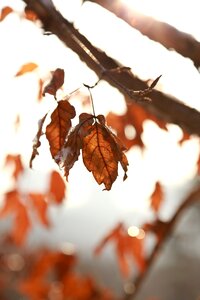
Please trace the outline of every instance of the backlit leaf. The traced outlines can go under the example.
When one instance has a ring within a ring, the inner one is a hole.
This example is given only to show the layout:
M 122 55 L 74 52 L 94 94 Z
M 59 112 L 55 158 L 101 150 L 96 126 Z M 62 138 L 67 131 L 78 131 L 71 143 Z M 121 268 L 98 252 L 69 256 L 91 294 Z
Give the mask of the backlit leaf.
M 3 8 L 2 8 L 0 16 L 0 22 L 4 20 L 6 17 L 7 16 L 14 11 L 13 10 L 11 7 L 7 6 Z
M 8 154 L 6 157 L 5 162 L 5 166 L 7 166 L 11 164 L 14 166 L 12 174 L 12 177 L 16 180 L 21 173 L 23 172 L 24 168 L 22 162 L 21 157 L 20 155 L 16 155 Z
M 34 208 L 37 213 L 38 216 L 41 223 L 46 226 L 49 227 L 50 225 L 49 218 L 48 220 L 47 214 L 48 204 L 46 200 L 46 195 L 42 194 L 31 193 L 30 192 L 29 197 L 32 202 Z
M 45 87 L 43 92 L 43 96 L 45 96 L 45 92 L 46 93 L 53 95 L 56 99 L 56 93 L 59 88 L 63 85 L 64 81 L 64 76 L 65 74 L 63 69 L 58 68 L 53 72 L 52 73 L 52 78 L 49 84 Z
M 27 236 L 28 231 L 30 230 L 31 224 L 29 218 L 28 213 L 25 206 L 20 202 L 18 204 L 17 212 L 16 210 L 16 215 L 14 223 L 14 225 L 11 231 L 11 235 L 14 241 L 17 245 L 20 245 L 24 243 Z
M 157 213 L 159 210 L 161 204 L 163 200 L 163 192 L 161 184 L 158 182 L 156 182 L 154 191 L 153 192 L 150 198 L 150 205 L 153 210 Z
M 25 7 L 24 11 L 26 19 L 27 19 L 34 22 L 35 21 L 39 18 L 38 17 L 35 12 L 34 12 L 27 7 Z
M 61 203 L 65 196 L 66 186 L 64 181 L 60 174 L 56 171 L 51 172 L 50 185 L 49 193 L 53 200 L 54 201 L 59 204 L 60 203 Z
M 125 114 L 123 115 L 117 115 L 113 113 L 109 113 L 107 117 L 107 121 L 108 125 L 112 127 L 116 131 L 118 136 L 122 142 L 128 149 L 132 147 L 133 146 L 137 145 L 143 148 L 144 146 L 143 142 L 141 138 L 143 131 L 143 124 L 145 120 L 151 120 L 155 122 L 161 128 L 167 130 L 166 124 L 167 123 L 161 120 L 160 120 L 137 104 L 136 103 L 132 103 L 128 105 L 127 106 L 127 110 Z
M 58 102 L 58 104 L 56 108 L 53 112 L 51 116 L 51 121 L 49 125 L 47 126 L 46 131 L 46 136 L 49 142 L 51 154 L 54 159 L 56 159 L 56 156 L 64 145 L 66 137 L 71 127 L 71 119 L 75 117 L 75 111 L 74 107 L 67 101 L 63 100 Z
M 104 184 L 106 190 L 110 190 L 114 181 L 115 181 L 118 175 L 118 162 L 120 162 L 125 172 L 124 179 L 125 180 L 127 176 L 126 174 L 127 170 L 128 162 L 123 152 L 123 148 L 118 144 L 116 139 L 114 135 L 103 123 L 98 123 L 96 120 L 95 123 L 90 126 L 89 130 L 89 134 L 83 138 L 83 147 L 82 149 L 83 161 L 86 167 L 93 175 L 98 184 Z M 101 120 L 101 117 L 98 118 Z
M 64 162 L 63 163 L 64 175 L 68 181 L 68 177 L 70 169 L 72 168 L 74 164 L 78 159 L 80 154 L 81 144 L 81 140 L 79 134 L 79 132 L 80 126 L 77 125 L 70 133 L 68 136 L 67 140 L 62 150 L 62 154 Z
M 101 253 L 103 249 L 109 242 L 113 242 L 115 245 L 116 249 L 116 253 L 118 260 L 119 266 L 123 276 L 127 277 L 129 275 L 130 271 L 129 259 L 131 258 L 134 260 L 138 267 L 141 272 L 145 271 L 146 266 L 146 262 L 144 254 L 144 249 L 143 240 L 136 237 L 133 237 L 129 236 L 127 231 L 125 227 L 122 223 L 119 223 L 111 232 L 106 235 L 95 249 L 94 252 L 97 255 Z
M 9 215 L 9 214 L 13 214 L 14 216 L 14 224 L 10 232 L 10 235 L 15 244 L 21 245 L 25 240 L 28 232 L 31 226 L 27 211 L 25 206 L 21 203 L 20 198 L 20 196 L 17 190 L 13 190 L 5 194 L 4 203 L 3 207 L 0 211 L 0 217 L 5 217 Z
M 66 142 L 62 150 L 63 162 L 64 174 L 67 180 L 68 180 L 69 170 L 73 167 L 74 163 L 78 160 L 82 146 L 82 141 L 83 137 L 87 135 L 88 131 L 93 122 L 93 116 L 89 114 L 85 113 L 82 113 L 79 117 L 79 123 L 69 134 Z
M 165 237 L 165 236 L 168 230 L 168 228 L 170 224 L 169 222 L 163 222 L 162 220 L 158 219 L 157 219 L 152 223 L 145 223 L 143 226 L 143 230 L 146 232 L 151 232 L 155 234 L 159 242 L 160 241 Z
M 39 119 L 38 126 L 38 130 L 33 142 L 33 148 L 31 158 L 29 164 L 30 168 L 32 168 L 32 163 L 35 157 L 35 156 L 39 154 L 38 151 L 38 146 L 39 148 L 41 144 L 40 139 L 40 138 L 43 134 L 43 130 L 42 132 L 43 126 L 43 125 L 47 116 L 47 114 L 45 114 L 45 115 L 40 121 Z
M 20 70 L 17 72 L 15 76 L 18 77 L 16 76 L 20 76 L 26 73 L 34 71 L 38 66 L 37 64 L 31 62 L 26 64 L 25 64 L 21 66 Z

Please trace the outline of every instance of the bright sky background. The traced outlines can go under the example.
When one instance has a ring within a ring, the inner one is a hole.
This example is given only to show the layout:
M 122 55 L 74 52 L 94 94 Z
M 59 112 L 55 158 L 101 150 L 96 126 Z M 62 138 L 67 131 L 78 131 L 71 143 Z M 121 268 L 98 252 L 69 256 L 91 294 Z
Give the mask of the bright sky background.
M 151 219 L 153 215 L 149 209 L 149 196 L 153 190 L 155 181 L 160 180 L 166 191 L 166 199 L 161 216 L 164 220 L 168 218 L 180 202 L 184 194 L 188 190 L 196 170 L 195 164 L 198 154 L 198 140 L 194 138 L 186 142 L 181 147 L 176 143 L 181 137 L 181 131 L 176 125 L 169 125 L 169 133 L 162 130 L 151 122 L 146 122 L 143 139 L 147 149 L 143 153 L 137 148 L 133 149 L 128 153 L 129 163 L 128 179 L 122 183 L 122 171 L 110 192 L 102 192 L 103 188 L 97 185 L 80 161 L 76 163 L 69 176 L 68 193 L 68 199 L 62 208 L 52 210 L 51 215 L 55 223 L 53 243 L 65 240 L 76 244 L 84 250 L 93 247 L 107 231 L 119 221 L 125 221 L 127 225 L 140 225 L 144 220 Z M 0 120 L 0 166 L 3 170 L 4 157 L 8 153 L 21 153 L 27 166 L 32 150 L 32 141 L 37 130 L 37 122 L 45 113 L 55 105 L 51 96 L 47 96 L 39 105 L 36 99 L 38 91 L 38 79 L 42 77 L 48 79 L 49 72 L 59 67 L 66 69 L 65 82 L 63 94 L 69 93 L 84 83 L 93 84 L 97 79 L 96 75 L 83 64 L 73 52 L 67 48 L 54 36 L 43 36 L 40 29 L 30 22 L 15 14 L 10 14 L 0 25 L 1 48 L 0 59 L 0 80 L 1 84 L 0 97 L 1 101 Z M 160 45 L 143 36 L 124 22 L 102 8 L 91 3 L 86 3 L 81 7 L 81 1 L 57 0 L 55 4 L 69 20 L 74 22 L 76 27 L 88 37 L 90 41 L 123 64 L 132 68 L 133 72 L 143 80 L 153 79 L 162 74 L 158 87 L 167 93 L 172 94 L 192 107 L 200 109 L 199 92 L 200 76 L 190 60 L 182 57 L 178 53 L 168 51 Z M 180 10 L 180 0 L 172 1 L 134 1 L 122 0 L 140 11 L 172 24 L 181 30 L 189 32 L 200 40 L 199 21 L 199 1 L 194 0 L 182 2 Z M 40 149 L 40 156 L 35 158 L 33 172 L 27 168 L 26 176 L 21 183 L 23 190 L 42 190 L 46 184 L 42 175 L 48 176 L 48 171 L 56 167 L 50 156 L 47 143 L 43 140 L 43 145 Z M 92 91 L 97 114 L 105 114 L 110 110 L 119 113 L 125 109 L 123 96 L 115 89 L 103 81 Z M 36 62 L 40 67 L 35 71 L 18 78 L 14 77 L 20 66 L 28 62 Z M 0 176 L 0 192 L 6 191 L 10 184 L 9 172 L 2 170 Z M 1 0 L 0 8 L 8 5 L 20 12 L 23 7 L 23 2 L 15 0 Z M 43 243 L 51 241 L 52 235 L 44 230 L 36 229 L 37 234 L 42 237 Z M 13 125 L 17 115 L 20 114 L 21 126 L 17 134 Z M 74 97 L 72 101 L 77 110 L 81 112 L 79 101 Z M 39 239 L 32 238 L 29 245 L 36 246 L 40 243 Z M 88 93 L 82 88 L 83 93 Z

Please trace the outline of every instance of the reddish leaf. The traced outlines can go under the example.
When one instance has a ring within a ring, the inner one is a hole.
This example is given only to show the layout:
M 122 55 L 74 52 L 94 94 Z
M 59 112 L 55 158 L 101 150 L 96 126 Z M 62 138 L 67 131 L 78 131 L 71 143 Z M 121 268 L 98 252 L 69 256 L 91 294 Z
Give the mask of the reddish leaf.
M 16 180 L 21 173 L 23 172 L 24 168 L 21 160 L 21 156 L 19 155 L 14 155 L 8 154 L 6 157 L 5 161 L 5 165 L 8 166 L 9 164 L 13 164 L 14 165 L 13 174 L 12 172 L 12 177 Z
M 136 239 L 138 238 L 136 237 L 130 237 L 128 234 L 126 229 L 122 223 L 120 223 L 109 233 L 105 237 L 96 248 L 94 252 L 96 254 L 100 254 L 106 244 L 110 242 L 114 242 L 116 247 L 116 252 L 120 269 L 122 273 L 124 276 L 128 276 L 130 271 L 128 260 L 129 257 L 134 259 L 140 270 L 142 273 L 145 269 L 146 265 L 143 248 L 143 240 Z
M 182 130 L 182 133 L 183 135 L 180 141 L 179 142 L 180 145 L 182 145 L 184 141 L 186 141 L 190 139 L 191 137 L 192 136 L 188 133 Z
M 38 17 L 35 12 L 34 12 L 27 7 L 25 7 L 24 11 L 26 19 L 27 19 L 34 22 L 35 21 L 39 18 Z
M 169 222 L 164 222 L 158 219 L 157 219 L 152 223 L 147 223 L 143 225 L 143 230 L 147 232 L 149 231 L 155 234 L 159 242 L 161 240 L 165 237 L 167 230 L 168 232 L 168 228 L 170 224 Z
M 127 112 L 123 115 L 117 115 L 113 113 L 109 113 L 107 117 L 107 122 L 109 126 L 116 130 L 118 136 L 123 143 L 128 149 L 135 145 L 139 145 L 142 149 L 144 146 L 141 136 L 143 132 L 143 125 L 144 121 L 149 119 L 150 120 L 154 121 L 157 125 L 163 129 L 167 130 L 166 123 L 166 122 L 160 120 L 142 108 L 142 107 L 135 103 L 134 103 L 127 105 Z M 128 137 L 127 132 L 126 130 L 132 128 L 133 126 L 133 131 L 135 128 L 135 135 L 131 133 L 130 137 L 129 135 Z
M 54 159 L 59 159 L 59 158 L 55 156 L 59 153 L 63 146 L 65 142 L 66 137 L 71 127 L 71 119 L 75 117 L 75 111 L 74 107 L 67 101 L 63 100 L 59 101 L 57 107 L 54 111 L 51 116 L 51 123 L 47 126 L 46 131 L 46 136 L 48 140 L 49 141 L 51 154 Z
M 150 199 L 150 203 L 151 207 L 154 211 L 154 212 L 158 213 L 160 206 L 163 200 L 163 192 L 161 184 L 158 182 L 156 182 L 154 191 L 151 196 Z
M 13 190 L 11 191 L 6 193 L 4 199 L 4 204 L 1 208 L 0 213 L 0 217 L 5 217 L 9 215 L 11 213 L 15 212 L 17 210 L 19 201 L 20 201 L 20 197 L 18 192 L 17 190 Z
M 17 208 L 15 220 L 13 228 L 11 232 L 11 236 L 12 236 L 14 242 L 18 245 L 19 245 L 23 244 L 27 236 L 27 234 L 30 229 L 31 225 L 26 208 L 20 201 Z
M 86 300 L 91 299 L 93 292 L 93 281 L 89 278 L 83 278 L 78 276 L 73 272 L 71 272 L 67 274 L 63 280 L 64 289 L 63 292 L 64 296 L 70 299 L 82 300 Z
M 37 64 L 31 62 L 23 65 L 22 66 L 18 72 L 17 72 L 15 76 L 20 76 L 26 73 L 34 71 L 38 66 Z
M 29 218 L 25 207 L 21 202 L 20 200 L 20 196 L 17 190 L 13 190 L 13 191 L 6 193 L 5 198 L 4 206 L 2 208 L 0 212 L 0 217 L 4 217 L 7 216 L 11 213 L 15 215 L 13 228 L 11 230 L 10 234 L 12 239 L 16 244 L 21 245 L 24 241 L 26 237 L 31 225 L 30 224 Z
M 3 8 L 2 8 L 0 16 L 0 22 L 4 20 L 9 14 L 13 12 L 13 9 L 11 7 L 7 6 Z
M 60 174 L 56 171 L 53 171 L 51 175 L 50 182 L 50 186 L 49 193 L 50 195 L 57 204 L 61 203 L 65 196 L 66 186 L 64 181 Z
M 93 125 L 90 126 L 89 130 L 89 134 L 84 137 L 82 141 L 83 143 L 82 153 L 83 157 L 83 161 L 87 169 L 92 172 L 94 177 L 98 184 L 104 184 L 106 190 L 110 190 L 114 181 L 116 180 L 118 173 L 118 162 L 120 162 L 125 173 L 124 180 L 126 179 L 127 175 L 126 175 L 128 163 L 126 156 L 123 152 L 124 148 L 118 142 L 117 144 L 117 139 L 114 135 L 105 125 L 102 116 L 98 116 L 99 124 L 96 120 Z
M 68 180 L 69 170 L 73 167 L 74 163 L 78 160 L 82 146 L 82 138 L 87 135 L 88 129 L 92 124 L 93 122 L 93 116 L 89 114 L 85 113 L 82 113 L 79 117 L 79 123 L 69 134 L 66 142 L 62 150 L 62 155 L 64 163 L 63 164 L 65 178 Z
M 48 227 L 50 226 L 50 224 L 49 220 L 47 216 L 47 213 L 48 205 L 46 201 L 46 195 L 42 194 L 40 194 L 30 193 L 29 196 L 35 209 L 42 224 Z
M 40 137 L 44 134 L 42 130 L 43 129 L 43 125 L 47 116 L 47 114 L 45 114 L 45 115 L 40 121 L 39 119 L 38 126 L 38 130 L 33 142 L 33 148 L 31 158 L 29 164 L 30 168 L 32 168 L 32 163 L 34 159 L 37 156 L 35 155 L 39 155 L 37 148 L 40 147 L 41 143 L 40 141 Z
M 42 281 L 41 278 L 37 278 L 37 277 L 35 278 L 27 278 L 20 282 L 19 286 L 18 284 L 18 289 L 20 292 L 28 297 L 28 299 L 33 300 L 38 300 L 47 299 L 50 287 L 50 284 L 46 283 L 43 279 Z
M 53 95 L 55 97 L 56 97 L 56 93 L 59 88 L 63 85 L 64 81 L 64 70 L 59 68 L 58 68 L 53 72 L 52 73 L 52 78 L 49 84 L 45 87 L 43 92 L 43 96 L 45 96 L 45 92 L 46 93 Z
M 129 252 L 130 256 L 132 256 L 136 263 L 140 271 L 140 272 L 144 272 L 146 268 L 146 262 L 144 254 L 144 241 L 143 239 L 139 239 L 136 237 L 132 237 L 128 235 L 127 240 L 128 238 L 127 247 L 128 247 L 127 252 Z
M 64 163 L 63 164 L 64 171 L 64 175 L 68 181 L 69 170 L 73 167 L 73 166 L 76 161 L 77 161 L 80 154 L 81 144 L 81 140 L 79 134 L 79 128 L 81 128 L 77 125 L 70 133 L 66 142 L 63 148 L 62 153 Z

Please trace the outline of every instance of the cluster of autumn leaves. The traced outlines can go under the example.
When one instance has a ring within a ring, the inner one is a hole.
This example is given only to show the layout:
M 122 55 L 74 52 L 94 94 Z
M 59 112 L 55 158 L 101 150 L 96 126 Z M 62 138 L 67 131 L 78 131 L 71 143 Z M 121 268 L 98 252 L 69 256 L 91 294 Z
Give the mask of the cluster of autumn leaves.
M 83 162 L 86 167 L 93 175 L 98 184 L 104 184 L 106 190 L 110 190 L 118 175 L 118 163 L 120 163 L 124 171 L 124 181 L 127 177 L 128 161 L 124 152 L 125 148 L 118 138 L 106 125 L 106 121 L 103 115 L 96 116 L 88 113 L 81 113 L 79 117 L 79 122 L 73 129 L 71 120 L 75 117 L 76 113 L 75 108 L 69 103 L 68 99 L 57 101 L 56 92 L 60 89 L 64 82 L 64 70 L 58 68 L 53 72 L 51 82 L 44 88 L 43 95 L 44 97 L 46 93 L 53 95 L 57 102 L 57 106 L 51 115 L 51 122 L 47 125 L 45 134 L 50 146 L 50 150 L 52 157 L 55 161 L 64 171 L 64 175 L 68 180 L 69 171 L 82 153 Z M 40 145 L 40 138 L 43 133 L 43 127 L 47 114 L 40 120 L 37 134 L 34 141 L 32 156 L 30 162 L 31 167 L 33 160 L 38 153 L 38 148 Z
M 19 253 L 23 257 L 24 265 L 20 270 L 21 274 L 16 280 L 17 284 L 12 288 L 20 294 L 26 295 L 30 300 L 51 299 L 56 299 L 54 297 L 63 300 L 67 298 L 79 300 L 111 300 L 118 299 L 111 292 L 97 285 L 91 277 L 87 275 L 83 276 L 75 271 L 77 260 L 76 252 L 66 253 L 58 251 L 52 251 L 45 249 L 35 253 Z M 12 215 L 13 219 L 12 229 L 6 239 L 13 249 L 22 249 L 32 228 L 35 219 L 48 229 L 52 225 L 48 217 L 48 210 L 51 205 L 60 205 L 66 198 L 66 186 L 65 182 L 58 171 L 51 171 L 50 176 L 49 185 L 47 189 L 44 193 L 22 192 L 19 187 L 19 179 L 24 176 L 25 168 L 22 162 L 20 155 L 7 155 L 5 162 L 5 167 L 11 167 L 11 176 L 13 180 L 13 188 L 4 195 L 4 201 L 0 211 L 0 217 L 3 218 Z M 130 257 L 138 268 L 139 272 L 144 272 L 146 268 L 146 259 L 144 253 L 145 235 L 141 238 L 138 236 L 131 236 L 128 232 L 125 224 L 119 223 L 103 238 L 94 250 L 94 255 L 100 255 L 104 248 L 110 243 L 114 243 L 120 270 L 123 276 L 127 277 L 131 274 L 130 261 Z M 151 196 L 151 208 L 157 213 L 163 198 L 163 193 L 161 185 L 157 183 L 154 191 Z M 6 285 L 11 275 L 5 260 L 6 256 L 1 254 L 0 264 L 4 273 L 7 272 L 7 277 L 0 274 L 0 282 L 2 278 L 2 287 Z M 157 220 L 157 224 L 146 224 L 143 228 L 147 231 L 152 231 L 162 238 L 161 228 Z M 15 272 L 18 270 L 10 270 Z M 48 295 L 52 294 L 52 298 Z
M 84 113 L 80 114 L 78 124 L 72 128 L 72 120 L 76 115 L 76 110 L 67 99 L 57 100 L 57 92 L 62 86 L 64 82 L 64 69 L 56 69 L 53 73 L 50 81 L 43 89 L 43 81 L 39 79 L 39 100 L 47 94 L 52 95 L 58 104 L 51 115 L 51 121 L 46 127 L 45 135 L 49 143 L 51 156 L 63 171 L 65 176 L 68 180 L 69 172 L 81 155 L 85 166 L 93 175 L 98 184 L 104 184 L 106 190 L 110 190 L 118 175 L 118 166 L 119 162 L 124 172 L 124 181 L 127 177 L 128 162 L 124 151 L 136 145 L 144 147 L 141 137 L 143 130 L 143 122 L 148 119 L 153 120 L 163 129 L 167 130 L 166 123 L 156 118 L 136 103 L 128 104 L 126 113 L 121 117 L 111 113 L 106 118 L 102 115 Z M 22 277 L 18 279 L 18 291 L 33 300 L 46 299 L 64 299 L 68 298 L 79 300 L 109 300 L 116 299 L 111 293 L 98 287 L 90 277 L 77 274 L 74 270 L 77 260 L 76 254 L 67 254 L 45 250 L 32 257 L 32 261 L 27 264 Z M 51 171 L 48 190 L 44 194 L 32 193 L 22 194 L 18 188 L 18 180 L 25 170 L 20 155 L 7 155 L 5 165 L 13 164 L 13 170 L 12 177 L 14 181 L 14 189 L 5 193 L 3 205 L 0 210 L 0 217 L 3 218 L 9 215 L 13 215 L 13 225 L 9 235 L 9 241 L 18 246 L 23 246 L 32 226 L 31 214 L 35 215 L 38 221 L 46 228 L 50 228 L 51 224 L 48 218 L 48 207 L 52 204 L 61 204 L 65 198 L 66 192 L 66 184 L 58 171 Z M 145 234 L 141 239 L 138 235 L 130 236 L 124 223 L 119 223 L 103 238 L 94 250 L 95 255 L 100 255 L 107 244 L 112 243 L 114 244 L 120 270 L 123 276 L 127 277 L 131 274 L 130 259 L 132 259 L 141 273 L 145 271 L 148 266 L 148 261 L 144 254 L 145 240 Z M 141 229 L 146 233 L 151 232 L 157 237 L 158 243 L 164 239 L 170 227 L 170 222 L 163 222 L 157 216 L 164 196 L 161 184 L 156 182 L 154 191 L 150 198 L 150 205 L 155 214 L 155 221 L 150 224 L 144 224 Z M 37 134 L 34 140 L 30 165 L 32 169 L 33 161 L 39 153 L 38 149 L 41 144 L 40 139 L 43 133 L 45 123 L 48 113 L 39 122 Z M 34 71 L 38 66 L 31 62 L 22 66 L 16 74 L 18 76 Z M 134 126 L 136 134 L 133 138 L 127 138 L 124 128 L 129 125 Z M 0 21 L 14 11 L 9 7 L 5 7 L 1 12 Z M 38 18 L 30 11 L 25 10 L 25 17 L 33 21 Z M 183 133 L 180 143 L 191 137 L 187 133 Z M 106 124 L 110 126 L 117 131 L 117 137 Z M 200 174 L 200 158 L 197 163 L 198 170 Z M 26 262 L 30 259 L 24 256 Z M 0 264 L 3 264 L 1 258 Z

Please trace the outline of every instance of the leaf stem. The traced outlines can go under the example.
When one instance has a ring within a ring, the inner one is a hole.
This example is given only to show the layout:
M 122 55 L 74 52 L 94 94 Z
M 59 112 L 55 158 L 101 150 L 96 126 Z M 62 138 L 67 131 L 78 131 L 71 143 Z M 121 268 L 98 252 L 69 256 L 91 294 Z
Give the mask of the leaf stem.
M 90 97 L 92 108 L 94 118 L 96 118 L 95 110 L 94 105 L 93 97 L 92 96 L 91 89 L 95 87 L 99 82 L 101 79 L 100 79 L 92 86 L 90 86 L 86 84 L 82 84 L 88 89 L 90 96 Z

